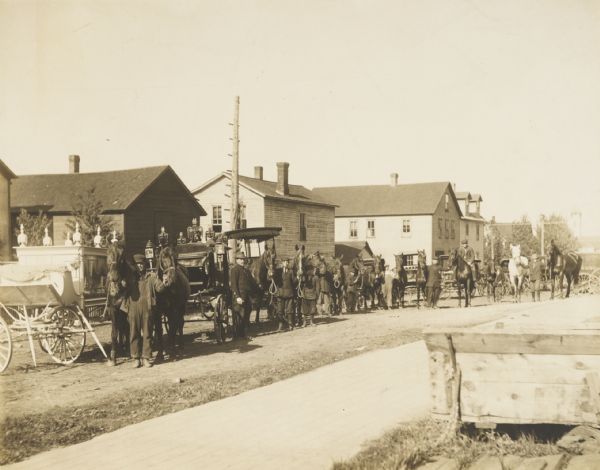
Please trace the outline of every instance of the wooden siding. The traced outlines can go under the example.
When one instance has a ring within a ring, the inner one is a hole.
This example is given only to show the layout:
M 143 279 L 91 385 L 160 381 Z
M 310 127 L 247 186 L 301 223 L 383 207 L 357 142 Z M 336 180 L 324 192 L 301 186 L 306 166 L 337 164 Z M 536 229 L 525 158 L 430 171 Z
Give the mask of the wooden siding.
M 434 255 L 438 252 L 442 252 L 447 255 L 453 248 L 457 248 L 460 244 L 460 229 L 461 217 L 454 203 L 449 185 L 438 205 L 437 209 L 433 216 L 432 225 L 432 250 Z M 442 218 L 442 227 L 443 231 L 441 239 L 439 236 L 438 229 L 438 220 Z M 448 210 L 445 209 L 445 203 L 446 193 L 449 197 L 448 206 Z M 448 224 L 448 236 L 446 239 L 445 228 L 446 220 Z M 454 224 L 454 237 L 452 237 L 452 221 Z
M 10 182 L 0 171 L 0 261 L 6 261 L 10 260 L 11 254 L 11 224 L 9 192 Z
M 167 171 L 160 176 L 125 213 L 125 229 L 126 251 L 130 255 L 136 252 L 143 252 L 147 241 L 152 240 L 156 245 L 156 239 L 161 227 L 164 226 L 170 237 L 170 242 L 174 243 L 178 236 L 179 232 L 186 232 L 187 227 L 191 225 L 192 219 L 200 216 L 198 209 L 184 187 L 173 173 Z
M 295 250 L 295 245 L 305 245 L 306 253 L 311 254 L 318 251 L 325 256 L 333 256 L 335 251 L 334 240 L 334 208 L 278 200 L 266 198 L 264 202 L 265 226 L 278 226 L 282 227 L 281 235 L 276 239 L 277 256 L 282 257 L 294 256 Z M 305 213 L 305 218 L 307 241 L 300 241 L 300 213 Z

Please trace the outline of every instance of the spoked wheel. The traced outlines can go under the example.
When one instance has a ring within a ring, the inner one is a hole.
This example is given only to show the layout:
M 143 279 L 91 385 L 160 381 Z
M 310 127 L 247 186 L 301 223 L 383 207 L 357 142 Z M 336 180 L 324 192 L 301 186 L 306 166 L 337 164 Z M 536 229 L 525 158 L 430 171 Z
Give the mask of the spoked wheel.
M 439 299 L 442 300 L 446 300 L 450 299 L 451 295 L 451 291 L 453 287 L 450 285 L 445 285 L 447 286 L 442 286 L 442 288 Z
M 0 374 L 8 367 L 12 356 L 12 341 L 9 329 L 7 323 L 0 317 Z
M 84 324 L 78 312 L 69 307 L 59 306 L 54 309 L 47 317 L 53 323 L 52 332 L 47 333 L 40 336 L 40 344 L 43 350 L 47 352 L 55 362 L 65 365 L 73 363 L 79 357 L 85 346 L 86 336 L 84 329 Z
M 218 343 L 221 344 L 225 342 L 227 334 L 228 318 L 228 313 L 223 296 L 219 295 L 216 300 L 215 305 L 215 311 L 213 317 L 214 329 L 215 333 L 215 337 Z

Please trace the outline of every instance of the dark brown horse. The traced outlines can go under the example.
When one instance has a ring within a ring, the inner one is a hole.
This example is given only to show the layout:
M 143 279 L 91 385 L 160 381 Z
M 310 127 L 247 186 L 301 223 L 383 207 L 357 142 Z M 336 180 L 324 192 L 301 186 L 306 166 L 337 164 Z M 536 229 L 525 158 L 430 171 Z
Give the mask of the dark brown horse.
M 338 258 L 334 257 L 330 267 L 333 279 L 331 292 L 332 296 L 333 313 L 338 315 L 342 313 L 345 298 L 346 286 L 346 274 L 342 262 L 342 257 Z
M 563 280 L 566 276 L 567 282 L 567 288 L 566 297 L 568 298 L 570 294 L 572 280 L 575 286 L 579 281 L 579 275 L 582 265 L 583 258 L 574 251 L 568 251 L 563 255 L 555 245 L 552 245 L 548 258 L 548 264 L 551 280 L 551 298 L 554 298 L 555 285 L 557 280 L 561 297 L 562 297 Z
M 260 257 L 253 259 L 250 266 L 250 270 L 255 281 L 256 285 L 255 293 L 252 297 L 252 303 L 253 307 L 256 311 L 255 322 L 259 324 L 259 316 L 261 308 L 266 305 L 269 319 L 274 317 L 275 304 L 274 301 L 274 283 L 273 278 L 275 262 L 275 250 L 270 248 L 265 245 L 265 249 Z
M 174 253 L 170 247 L 164 247 L 159 253 L 157 265 L 157 274 L 164 284 L 166 289 L 157 294 L 156 314 L 154 316 L 155 333 L 156 333 L 157 360 L 161 360 L 163 356 L 162 329 L 162 315 L 166 315 L 168 330 L 168 350 L 173 355 L 178 354 L 177 347 L 183 350 L 183 335 L 184 317 L 188 299 L 191 293 L 189 281 L 183 269 L 177 266 Z
M 405 257 L 403 253 L 399 254 L 400 255 L 395 255 L 396 263 L 396 276 L 393 281 L 393 298 L 396 303 L 402 308 L 404 308 L 405 292 L 406 288 L 408 284 L 408 277 L 407 273 L 405 269 Z
M 451 265 L 454 269 L 457 286 L 459 303 L 460 308 L 462 305 L 462 291 L 464 288 L 465 296 L 465 307 L 469 307 L 471 303 L 471 295 L 473 283 L 473 274 L 470 265 L 465 261 L 463 257 L 459 255 L 458 250 L 453 249 L 450 256 L 451 261 Z
M 423 296 L 423 300 L 427 302 L 426 289 L 427 282 L 428 276 L 428 269 L 426 263 L 426 255 L 425 250 L 417 250 L 417 262 L 415 276 L 415 283 L 417 298 L 417 308 L 420 308 L 421 293 Z
M 116 365 L 117 350 L 120 349 L 122 354 L 128 357 L 130 353 L 129 344 L 129 325 L 126 313 L 120 310 L 120 307 L 125 295 L 125 290 L 128 283 L 133 282 L 133 275 L 134 269 L 126 261 L 123 248 L 119 243 L 111 243 L 107 249 L 107 267 L 108 271 L 106 284 L 107 298 L 107 302 L 106 306 L 108 315 L 111 320 L 111 340 L 112 346 L 108 365 Z

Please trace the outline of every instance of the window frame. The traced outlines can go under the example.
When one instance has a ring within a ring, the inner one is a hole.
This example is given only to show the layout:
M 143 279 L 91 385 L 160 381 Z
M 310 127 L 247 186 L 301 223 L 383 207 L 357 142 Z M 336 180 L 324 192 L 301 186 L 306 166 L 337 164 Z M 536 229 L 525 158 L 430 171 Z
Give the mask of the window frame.
M 358 238 L 358 221 L 356 220 L 350 220 L 349 223 L 349 238 L 352 239 Z
M 223 229 L 223 208 L 221 204 L 217 205 L 212 205 L 212 213 L 211 222 L 212 228 L 214 233 L 221 233 Z M 215 212 L 218 209 L 218 214 L 216 217 Z
M 306 217 L 306 213 L 299 213 L 299 241 L 307 241 L 307 232 Z
M 375 238 L 375 220 L 373 219 L 369 220 L 367 220 L 367 224 L 366 237 L 369 238 Z M 372 227 L 369 226 L 372 225 Z

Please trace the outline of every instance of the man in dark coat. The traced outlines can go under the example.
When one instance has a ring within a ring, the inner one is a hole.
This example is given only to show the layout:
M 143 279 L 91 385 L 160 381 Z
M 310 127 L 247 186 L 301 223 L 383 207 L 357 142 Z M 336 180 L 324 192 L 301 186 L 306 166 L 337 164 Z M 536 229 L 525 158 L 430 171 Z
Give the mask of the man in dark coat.
M 121 310 L 127 313 L 130 326 L 130 349 L 135 368 L 141 367 L 142 363 L 146 367 L 152 367 L 151 359 L 151 346 L 150 342 L 152 329 L 153 310 L 156 305 L 156 294 L 163 291 L 165 287 L 155 274 L 146 272 L 146 260 L 144 254 L 137 254 L 133 257 L 137 270 L 133 278 L 127 283 L 125 297 L 121 305 Z
M 283 259 L 282 266 L 281 279 L 276 283 L 278 288 L 278 316 L 279 322 L 278 331 L 283 330 L 283 324 L 286 323 L 288 331 L 293 329 L 293 323 L 294 297 L 296 285 L 296 281 L 295 276 L 292 270 L 289 266 L 289 259 Z
M 309 265 L 307 268 L 307 272 L 304 278 L 302 286 L 303 295 L 302 304 L 303 321 L 302 326 L 307 324 L 310 326 L 314 326 L 313 319 L 314 321 L 314 316 L 317 312 L 316 302 L 319 296 L 319 278 L 315 275 L 313 266 Z
M 321 313 L 325 315 L 331 315 L 331 289 L 333 282 L 333 277 L 331 272 L 327 270 L 326 264 L 323 262 L 319 267 L 318 275 L 320 280 L 320 294 L 318 300 L 318 306 L 321 306 Z
M 437 308 L 437 304 L 441 291 L 441 287 L 442 279 L 441 270 L 437 258 L 434 258 L 431 265 L 429 269 L 429 275 L 426 286 L 428 297 L 429 306 L 433 308 Z
M 229 280 L 232 296 L 232 308 L 235 318 L 236 331 L 234 333 L 235 337 L 240 338 L 246 338 L 246 325 L 249 320 L 250 314 L 252 309 L 251 296 L 255 284 L 250 271 L 246 268 L 245 263 L 246 259 L 244 254 L 240 252 L 236 256 L 236 263 L 231 269 L 229 275 Z
M 540 302 L 540 290 L 542 274 L 542 264 L 538 257 L 537 253 L 532 253 L 532 260 L 529 266 L 529 277 L 531 289 L 532 300 L 535 302 L 537 296 L 537 301 Z

